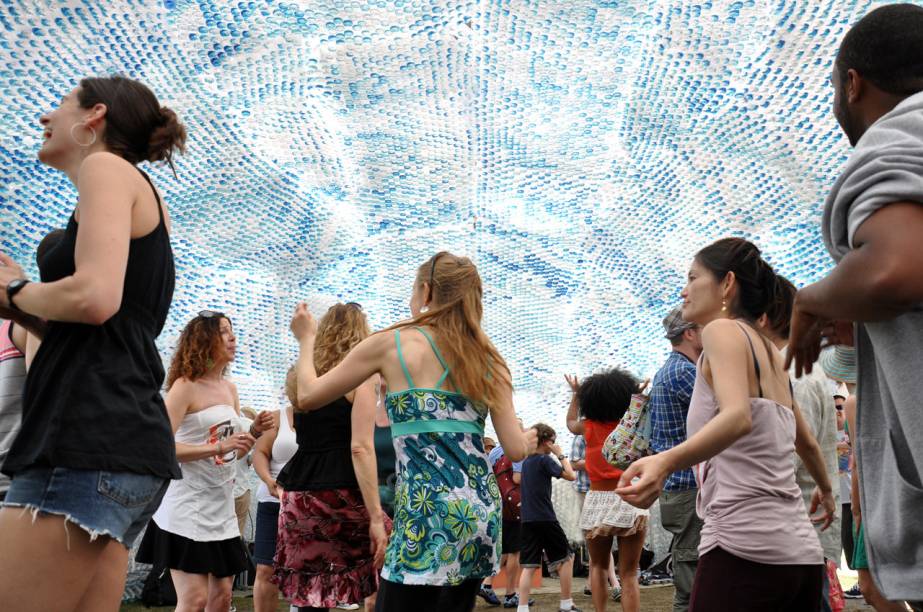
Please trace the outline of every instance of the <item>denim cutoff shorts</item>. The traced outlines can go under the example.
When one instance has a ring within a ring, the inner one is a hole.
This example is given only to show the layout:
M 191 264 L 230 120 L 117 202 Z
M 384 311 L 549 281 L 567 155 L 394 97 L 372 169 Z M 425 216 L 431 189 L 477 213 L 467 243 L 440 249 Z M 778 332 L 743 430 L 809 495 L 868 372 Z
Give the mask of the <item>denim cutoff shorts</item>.
M 254 540 L 253 559 L 255 564 L 272 566 L 276 550 L 280 502 L 258 502 L 256 524 L 254 534 Z
M 21 508 L 25 511 L 65 517 L 66 521 L 76 525 L 88 533 L 91 541 L 100 536 L 109 536 L 130 549 L 134 541 L 157 509 L 170 481 L 162 477 L 125 472 L 73 469 L 57 467 L 34 467 L 15 474 L 3 504 L 4 507 Z

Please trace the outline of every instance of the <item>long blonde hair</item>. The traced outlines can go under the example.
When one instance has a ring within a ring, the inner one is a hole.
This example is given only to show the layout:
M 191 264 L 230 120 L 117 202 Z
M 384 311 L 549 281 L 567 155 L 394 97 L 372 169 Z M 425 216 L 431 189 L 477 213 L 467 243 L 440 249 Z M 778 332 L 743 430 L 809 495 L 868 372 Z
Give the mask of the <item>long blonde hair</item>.
M 338 303 L 330 307 L 327 312 L 319 321 L 313 356 L 317 375 L 320 376 L 332 369 L 348 354 L 350 350 L 371 334 L 366 316 L 358 304 L 351 302 L 347 304 Z
M 511 374 L 505 361 L 482 329 L 482 282 L 474 263 L 468 257 L 459 257 L 444 251 L 436 254 L 419 267 L 415 283 L 415 290 L 428 282 L 432 301 L 437 305 L 409 320 L 394 325 L 388 330 L 427 325 L 434 331 L 436 340 L 451 370 L 451 378 L 459 391 L 472 401 L 491 407 L 499 405 L 502 397 L 512 389 Z

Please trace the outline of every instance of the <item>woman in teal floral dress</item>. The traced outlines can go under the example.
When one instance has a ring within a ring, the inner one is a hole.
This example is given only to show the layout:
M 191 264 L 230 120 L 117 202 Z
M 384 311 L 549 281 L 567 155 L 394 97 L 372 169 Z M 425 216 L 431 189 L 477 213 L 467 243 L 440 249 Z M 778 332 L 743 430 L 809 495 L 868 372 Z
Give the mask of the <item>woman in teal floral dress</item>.
M 364 340 L 335 368 L 318 379 L 312 361 L 316 323 L 303 303 L 296 308 L 291 327 L 300 345 L 298 372 L 298 407 L 304 411 L 319 408 L 377 373 L 384 377 L 390 392 L 386 399 L 397 460 L 398 477 L 393 531 L 386 550 L 379 549 L 385 541 L 383 517 L 372 516 L 370 532 L 378 557 L 384 556 L 376 611 L 419 609 L 470 612 L 481 580 L 499 570 L 501 514 L 499 491 L 483 447 L 484 425 L 488 413 L 507 456 L 518 462 L 535 447 L 535 431 L 521 432 L 512 404 L 512 383 L 507 365 L 481 328 L 482 282 L 472 261 L 442 251 L 419 267 L 410 302 L 412 318 Z M 377 487 L 362 486 L 363 496 L 377 496 Z M 369 498 L 366 507 L 380 507 Z

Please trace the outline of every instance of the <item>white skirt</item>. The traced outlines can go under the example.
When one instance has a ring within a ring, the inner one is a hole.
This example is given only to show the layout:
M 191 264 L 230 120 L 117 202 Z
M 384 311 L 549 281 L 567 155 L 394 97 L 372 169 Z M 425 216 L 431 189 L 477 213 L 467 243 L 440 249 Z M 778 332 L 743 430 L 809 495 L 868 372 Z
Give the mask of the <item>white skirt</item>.
M 599 491 L 591 489 L 586 496 L 578 527 L 585 532 L 585 537 L 589 539 L 609 536 L 626 537 L 642 532 L 646 529 L 650 511 L 637 508 L 626 502 L 614 491 Z

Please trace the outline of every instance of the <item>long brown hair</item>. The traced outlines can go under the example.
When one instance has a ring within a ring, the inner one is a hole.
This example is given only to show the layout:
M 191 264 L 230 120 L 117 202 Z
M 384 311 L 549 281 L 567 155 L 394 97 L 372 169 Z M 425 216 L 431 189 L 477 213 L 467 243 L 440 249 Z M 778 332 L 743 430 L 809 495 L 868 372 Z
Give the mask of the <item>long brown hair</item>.
M 429 283 L 431 298 L 435 304 L 426 312 L 393 326 L 388 330 L 427 325 L 435 332 L 435 339 L 451 368 L 451 378 L 461 393 L 474 402 L 484 404 L 490 407 L 499 405 L 502 396 L 512 390 L 511 375 L 507 364 L 481 327 L 482 313 L 482 281 L 474 264 L 468 257 L 459 257 L 444 251 L 436 254 L 419 267 L 415 283 L 415 289 Z
M 346 356 L 353 347 L 369 336 L 370 331 L 366 315 L 358 304 L 351 302 L 347 304 L 338 303 L 330 307 L 325 315 L 319 321 L 313 357 L 317 375 L 320 376 L 332 369 Z
M 225 348 L 221 336 L 220 323 L 222 319 L 226 319 L 230 325 L 231 320 L 221 316 L 202 317 L 197 315 L 186 326 L 180 336 L 178 344 L 173 356 L 169 370 L 166 385 L 168 391 L 176 381 L 182 377 L 190 381 L 194 381 L 202 377 L 213 366 L 217 358 Z M 221 375 L 228 370 L 226 365 Z

